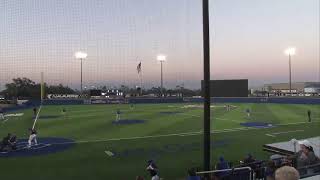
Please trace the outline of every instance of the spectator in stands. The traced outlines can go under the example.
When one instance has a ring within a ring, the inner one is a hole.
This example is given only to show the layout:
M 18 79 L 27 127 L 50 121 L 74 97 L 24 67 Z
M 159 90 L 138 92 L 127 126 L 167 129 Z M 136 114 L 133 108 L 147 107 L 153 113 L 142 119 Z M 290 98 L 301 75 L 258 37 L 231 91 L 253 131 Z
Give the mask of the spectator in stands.
M 0 151 L 3 151 L 8 145 L 9 147 L 9 141 L 11 137 L 11 135 L 9 132 L 8 135 L 5 137 L 3 139 L 0 146 Z
M 249 153 L 250 154 L 246 154 L 248 155 L 244 158 L 243 162 L 244 164 L 248 164 L 252 163 L 256 161 L 254 157 Z
M 153 160 L 149 160 L 148 162 L 147 171 L 149 171 L 150 174 L 152 178 L 150 179 L 153 180 L 160 180 L 159 176 L 158 175 L 158 168 Z
M 17 145 L 16 147 L 17 139 L 16 135 L 12 135 L 9 140 L 8 143 L 12 151 L 13 150 L 17 150 Z
M 140 176 L 138 176 L 137 175 L 136 180 L 145 180 L 144 177 Z
M 297 168 L 300 168 L 305 166 L 312 165 L 318 163 L 319 159 L 315 154 L 313 150 L 313 148 L 311 144 L 308 140 L 304 140 L 298 142 L 300 145 L 300 151 L 298 152 L 294 155 L 289 158 L 292 160 L 293 160 Z
M 267 162 L 267 165 L 265 173 L 266 180 L 274 180 L 275 178 L 275 172 L 277 168 L 276 167 L 276 163 L 272 160 L 271 160 Z
M 276 169 L 275 176 L 275 180 L 299 180 L 300 176 L 298 171 L 294 168 L 289 166 L 284 166 L 282 167 L 277 170 Z
M 216 166 L 216 170 L 223 170 L 231 168 L 229 167 L 229 163 L 226 161 L 225 160 L 223 156 L 222 155 L 219 159 L 219 161 Z M 214 174 L 220 179 L 223 179 L 230 174 L 226 171 L 224 172 L 218 172 Z
M 188 175 L 187 180 L 201 180 L 200 176 L 197 176 L 196 174 L 196 170 L 193 168 L 192 168 L 188 170 Z

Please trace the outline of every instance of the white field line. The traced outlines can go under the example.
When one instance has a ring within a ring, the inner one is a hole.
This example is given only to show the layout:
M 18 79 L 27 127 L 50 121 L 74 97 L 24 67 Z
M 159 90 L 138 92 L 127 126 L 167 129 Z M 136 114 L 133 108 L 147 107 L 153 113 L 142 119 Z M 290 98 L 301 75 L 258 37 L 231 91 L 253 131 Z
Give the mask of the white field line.
M 33 129 L 34 129 L 38 119 L 42 106 L 41 104 L 40 106 L 37 113 L 35 118 L 34 121 L 32 128 Z
M 282 126 L 292 125 L 305 124 L 309 124 L 316 123 L 320 122 L 320 121 L 314 121 L 310 122 L 302 121 L 302 122 L 288 123 L 279 124 L 275 124 L 275 125 Z
M 243 123 L 243 121 L 237 120 L 228 119 L 224 118 L 216 118 L 214 117 L 213 119 L 223 120 L 226 121 L 230 121 L 239 123 Z M 199 118 L 203 116 L 194 115 L 183 113 L 179 113 L 175 115 L 187 116 L 194 117 L 198 117 Z
M 132 137 L 122 138 L 112 138 L 108 139 L 90 140 L 81 140 L 72 142 L 58 143 L 51 143 L 52 145 L 67 144 L 75 144 L 86 143 L 105 142 L 117 141 L 130 140 L 148 139 L 155 138 L 167 137 L 182 136 L 191 136 L 202 135 L 203 131 L 197 131 L 193 132 L 178 133 L 170 134 L 157 135 L 143 136 Z M 264 128 L 247 127 L 243 127 L 241 128 L 235 128 L 229 129 L 217 130 L 211 131 L 211 134 L 218 134 L 222 133 L 235 132 L 253 130 L 260 130 Z M 302 124 L 306 124 L 310 122 L 296 122 L 298 123 L 279 124 L 278 125 L 284 126 L 289 125 Z M 266 127 L 267 130 L 270 127 Z M 317 122 L 311 122 L 314 123 L 319 123 Z
M 13 114 L 7 114 L 3 116 L 5 117 L 19 117 L 24 115 L 24 113 L 15 113 Z
M 215 119 L 227 121 L 230 121 L 239 123 L 243 123 L 243 121 L 235 120 L 223 118 L 213 118 Z
M 229 119 L 225 118 L 224 118 L 215 117 L 211 119 L 214 119 L 226 121 L 229 121 L 237 123 L 244 123 L 244 121 Z M 195 117 L 199 117 L 199 118 L 203 116 L 200 116 L 194 115 L 182 113 L 179 113 L 175 115 L 188 116 Z
M 110 151 L 106 150 L 105 152 L 104 150 L 105 154 L 107 154 L 109 156 L 114 156 L 114 153 Z
M 272 133 L 270 134 L 276 135 L 281 134 L 285 134 L 295 132 L 302 132 L 305 130 L 294 130 L 292 131 L 288 131 L 280 132 Z
M 31 146 L 32 149 L 37 150 L 35 149 L 40 149 L 51 146 L 51 144 L 44 144 L 40 146 L 39 144 L 39 147 L 34 147 L 34 148 Z
M 196 117 L 201 118 L 202 116 L 195 115 L 183 113 L 178 113 L 173 115 L 187 116 L 192 117 Z
M 3 124 L 7 122 L 9 119 L 10 118 L 7 118 L 2 121 Z
M 276 135 L 282 134 L 286 134 L 296 132 L 304 132 L 304 130 L 293 130 L 291 131 L 284 131 L 272 133 L 265 134 L 266 136 L 275 137 L 276 137 Z
M 115 141 L 128 140 L 149 139 L 152 138 L 171 137 L 176 136 L 189 136 L 202 135 L 203 131 L 198 131 L 194 132 L 179 133 L 171 134 L 158 135 L 146 136 L 142 136 L 123 138 L 115 138 L 107 139 L 93 140 L 89 140 L 85 141 L 83 140 L 71 142 L 61 143 L 50 143 L 53 144 L 63 144 L 84 143 L 103 142 Z M 211 134 L 216 134 L 230 132 L 244 131 L 254 129 L 258 129 L 256 128 L 234 128 L 232 129 L 225 129 L 221 130 L 211 131 Z
M 275 137 L 277 136 L 270 134 L 265 134 L 266 136 Z

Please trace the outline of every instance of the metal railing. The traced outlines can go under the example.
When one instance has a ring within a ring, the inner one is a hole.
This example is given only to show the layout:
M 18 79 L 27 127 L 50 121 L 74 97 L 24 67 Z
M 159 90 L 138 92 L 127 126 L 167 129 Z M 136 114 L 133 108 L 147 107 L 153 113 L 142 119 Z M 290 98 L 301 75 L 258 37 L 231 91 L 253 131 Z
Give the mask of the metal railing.
M 206 171 L 196 172 L 197 175 L 205 175 L 210 174 L 216 176 L 220 173 L 226 173 L 225 176 L 227 176 L 231 178 L 232 180 L 232 176 L 233 177 L 237 179 L 240 179 L 253 180 L 253 172 L 251 168 L 249 167 L 239 167 L 241 168 L 236 168 L 228 169 L 218 170 Z M 244 178 L 239 178 L 241 176 Z
M 317 175 L 320 175 L 320 163 L 312 165 L 311 165 L 297 168 L 298 172 L 299 170 L 300 176 L 301 178 L 305 178 L 310 177 Z

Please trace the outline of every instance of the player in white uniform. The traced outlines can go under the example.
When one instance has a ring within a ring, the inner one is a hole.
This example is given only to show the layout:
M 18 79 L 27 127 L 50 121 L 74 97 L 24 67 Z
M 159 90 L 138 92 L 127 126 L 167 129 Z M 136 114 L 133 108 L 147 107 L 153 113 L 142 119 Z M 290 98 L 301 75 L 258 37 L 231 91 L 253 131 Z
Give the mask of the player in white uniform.
M 29 128 L 30 134 L 28 142 L 28 147 L 29 149 L 32 145 L 32 142 L 34 142 L 34 146 L 35 145 L 39 144 L 37 142 L 37 131 L 33 128 L 34 129 L 30 128 L 30 130 Z

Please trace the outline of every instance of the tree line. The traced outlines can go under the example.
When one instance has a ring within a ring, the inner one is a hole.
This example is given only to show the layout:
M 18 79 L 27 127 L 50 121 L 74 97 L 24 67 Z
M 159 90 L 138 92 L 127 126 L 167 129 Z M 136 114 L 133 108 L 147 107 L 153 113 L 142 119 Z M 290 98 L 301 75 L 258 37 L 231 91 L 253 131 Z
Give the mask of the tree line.
M 6 84 L 5 86 L 5 90 L 1 91 L 0 94 L 4 96 L 7 99 L 12 99 L 16 98 L 21 99 L 40 99 L 41 89 L 41 85 L 40 83 L 36 83 L 28 78 L 22 77 L 24 78 L 16 78 L 12 79 L 12 82 Z M 75 93 L 75 90 L 67 86 L 63 86 L 62 84 L 56 85 L 50 85 L 44 84 L 44 89 L 46 94 L 71 94 Z
M 12 79 L 12 82 L 6 84 L 4 90 L 0 92 L 0 95 L 4 96 L 7 99 L 40 99 L 41 89 L 41 84 L 35 82 L 28 78 L 24 77 L 22 78 L 16 78 Z M 182 86 L 177 86 L 172 89 L 162 89 L 162 92 L 160 87 L 154 87 L 147 89 L 143 89 L 131 88 L 125 85 L 121 85 L 114 88 L 121 90 L 125 95 L 134 96 L 149 95 L 153 95 L 158 97 L 163 96 L 167 97 L 176 96 L 182 97 L 199 96 L 201 95 L 201 90 L 193 90 L 185 88 Z M 45 83 L 44 85 L 45 95 L 48 94 L 79 94 L 80 92 L 69 87 L 61 84 L 57 85 L 49 85 Z M 103 86 L 99 88 L 103 91 L 107 90 L 107 86 Z M 82 93 L 89 93 L 88 90 Z

